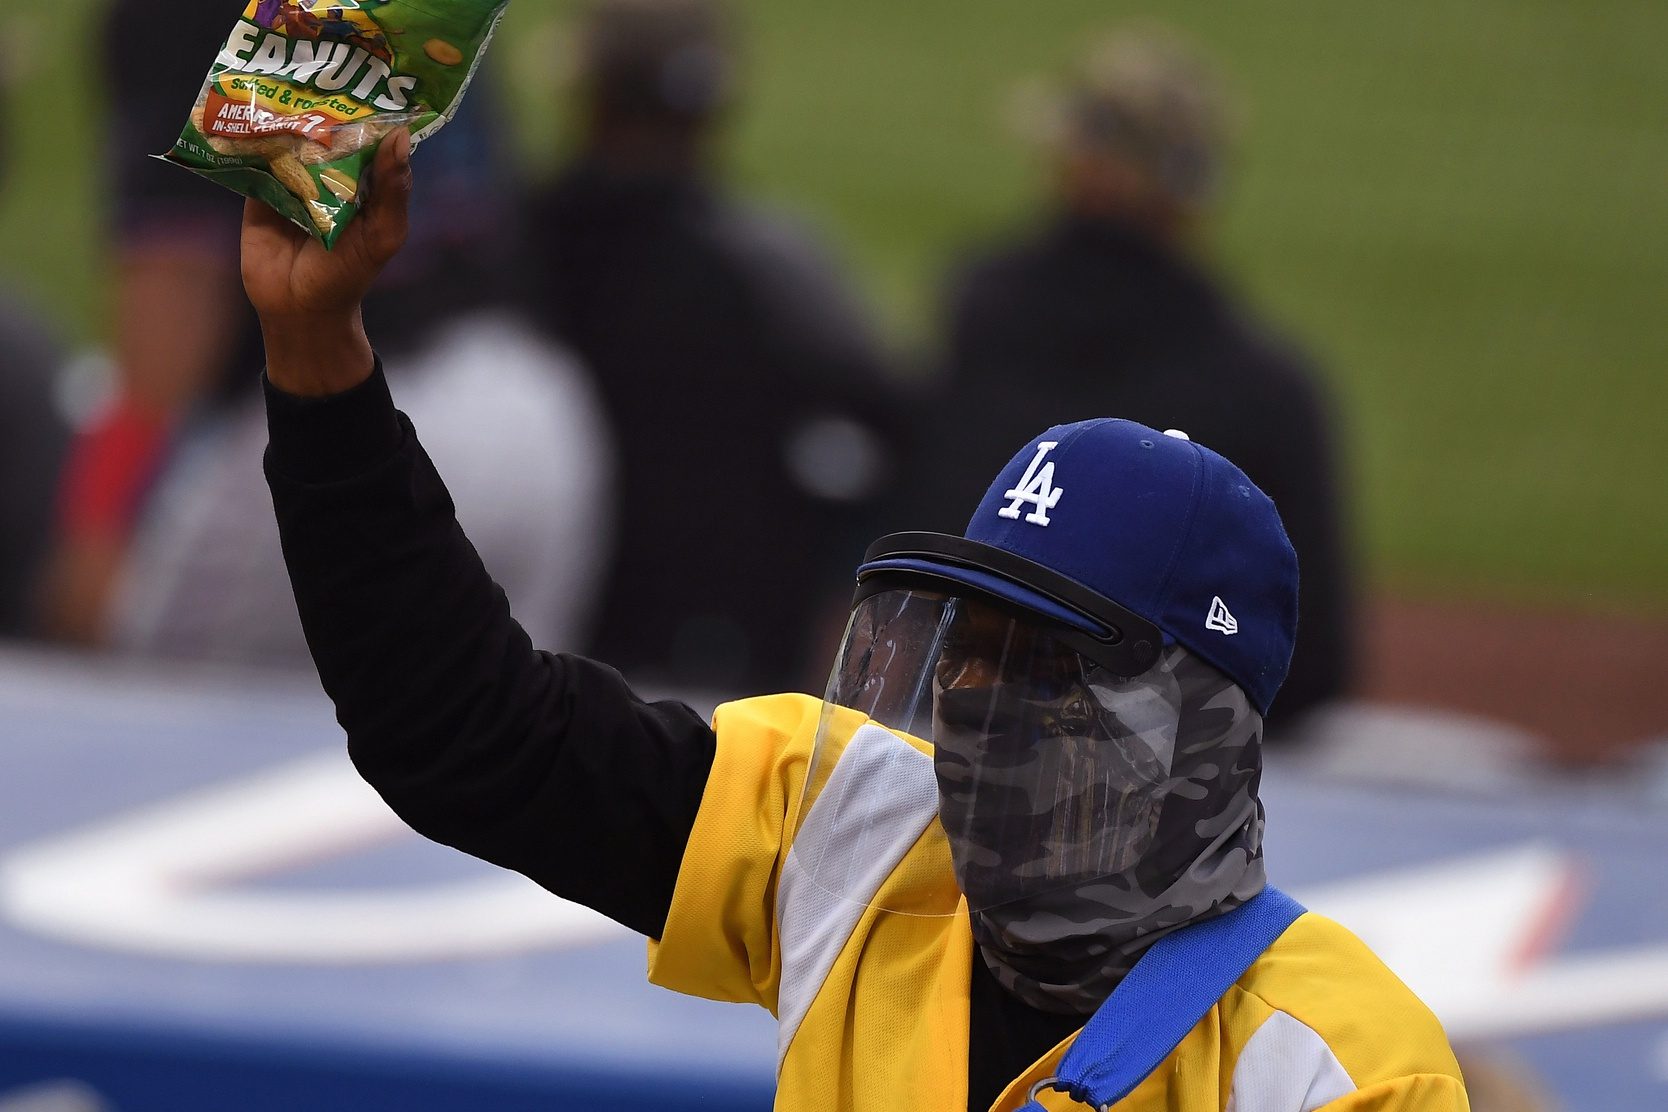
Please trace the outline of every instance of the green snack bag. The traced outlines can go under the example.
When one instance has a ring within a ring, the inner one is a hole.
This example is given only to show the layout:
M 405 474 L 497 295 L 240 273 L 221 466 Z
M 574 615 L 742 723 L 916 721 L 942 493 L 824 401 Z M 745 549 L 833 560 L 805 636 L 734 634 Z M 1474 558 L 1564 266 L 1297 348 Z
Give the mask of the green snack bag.
M 172 150 L 161 157 L 268 204 L 331 248 L 356 214 L 361 180 L 386 133 L 409 125 L 414 146 L 443 127 L 457 109 L 509 0 L 250 0 L 211 68 L 186 126 Z

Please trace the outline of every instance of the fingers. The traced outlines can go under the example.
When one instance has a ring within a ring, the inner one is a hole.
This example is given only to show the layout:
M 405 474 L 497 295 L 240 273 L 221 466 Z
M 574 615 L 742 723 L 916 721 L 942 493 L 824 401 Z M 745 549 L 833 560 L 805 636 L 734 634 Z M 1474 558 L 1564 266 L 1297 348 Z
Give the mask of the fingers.
M 389 134 L 380 146 L 372 166 L 365 204 L 345 238 L 352 237 L 352 248 L 358 251 L 370 266 L 379 269 L 396 254 L 405 241 L 409 227 L 409 208 L 413 185 L 410 161 L 411 137 L 408 129 L 402 128 Z
M 243 232 L 246 237 L 253 235 L 263 238 L 276 236 L 284 240 L 292 240 L 302 232 L 269 205 L 251 196 L 245 199 L 243 218 Z
M 292 224 L 264 202 L 251 197 L 245 202 L 240 240 L 240 270 L 245 290 L 252 302 L 261 307 L 259 299 L 267 293 L 271 273 L 288 269 L 287 260 L 292 258 L 308 237 L 306 233 Z

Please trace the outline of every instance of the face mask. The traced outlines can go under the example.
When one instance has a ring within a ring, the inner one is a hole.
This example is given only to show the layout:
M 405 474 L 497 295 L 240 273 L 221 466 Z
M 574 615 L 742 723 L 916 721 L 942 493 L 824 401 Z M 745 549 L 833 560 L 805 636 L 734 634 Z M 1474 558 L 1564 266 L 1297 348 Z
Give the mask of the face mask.
M 1149 945 L 1175 928 L 1229 911 L 1260 891 L 1266 882 L 1261 857 L 1262 813 L 1259 799 L 1261 719 L 1239 687 L 1181 647 L 1173 645 L 1149 674 L 1099 690 L 1094 703 L 1104 708 L 1101 730 L 1121 736 L 1127 778 L 1137 786 L 1121 793 L 1122 810 L 1107 809 L 1101 817 L 1121 834 L 1077 839 L 1075 845 L 1117 847 L 1103 858 L 1082 854 L 1074 870 L 1049 842 L 1050 885 L 1036 884 L 1032 873 L 1039 858 L 1033 843 L 1006 836 L 983 838 L 980 822 L 970 823 L 966 849 L 951 848 L 964 883 L 986 888 L 984 907 L 969 906 L 981 956 L 1000 984 L 1022 1000 L 1042 1010 L 1085 1015 L 1097 1008 Z M 1111 799 L 1115 763 L 1099 758 L 1094 764 Z M 973 790 L 973 810 L 982 810 L 983 797 Z
M 935 689 L 933 730 L 941 819 L 950 841 L 958 879 L 974 910 L 985 909 L 1129 868 L 1152 844 L 1163 795 L 1172 735 L 1158 727 L 1147 738 L 1119 717 L 1117 688 L 1093 684 L 1081 665 L 1043 690 L 1016 684 Z
M 1046 623 L 973 599 L 900 589 L 867 596 L 855 609 L 833 671 L 800 809 L 800 821 L 840 834 L 831 840 L 795 836 L 796 869 L 827 894 L 899 914 L 954 915 L 958 893 L 889 889 L 884 901 L 859 883 L 886 847 L 913 845 L 923 825 L 890 834 L 903 812 L 926 825 L 935 809 L 983 959 L 1007 990 L 1036 1007 L 1065 1012 L 1092 1012 L 1150 943 L 1177 926 L 1227 911 L 1261 890 L 1260 717 L 1238 685 L 1178 644 L 1162 650 L 1156 663 L 1136 677 L 1118 677 L 1055 637 Z M 859 730 L 889 732 L 897 744 L 863 747 L 859 759 L 848 758 L 848 745 Z

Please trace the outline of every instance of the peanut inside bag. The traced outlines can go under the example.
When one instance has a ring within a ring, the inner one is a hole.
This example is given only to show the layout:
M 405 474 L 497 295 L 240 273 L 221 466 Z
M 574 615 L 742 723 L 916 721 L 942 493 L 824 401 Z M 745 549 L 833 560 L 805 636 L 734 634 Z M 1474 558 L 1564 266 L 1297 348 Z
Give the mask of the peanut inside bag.
M 383 138 L 397 127 L 410 126 L 415 146 L 447 123 L 457 109 L 509 0 L 250 0 L 212 65 L 180 138 L 163 158 L 263 201 L 331 248 L 356 215 L 363 176 Z

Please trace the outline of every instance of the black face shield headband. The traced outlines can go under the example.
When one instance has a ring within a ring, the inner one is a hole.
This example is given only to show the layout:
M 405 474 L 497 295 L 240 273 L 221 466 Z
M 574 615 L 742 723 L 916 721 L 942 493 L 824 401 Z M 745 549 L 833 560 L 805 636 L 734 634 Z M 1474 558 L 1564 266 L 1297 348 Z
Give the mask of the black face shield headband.
M 929 532 L 905 532 L 882 537 L 869 547 L 859 572 L 854 604 L 886 590 L 906 588 L 935 590 L 961 596 L 972 590 L 981 598 L 1023 620 L 1046 622 L 1050 636 L 1119 677 L 1132 678 L 1146 673 L 1156 662 L 1164 642 L 1156 625 L 1115 602 L 1046 567 L 1002 549 L 965 538 Z M 1017 588 L 1017 594 L 1036 596 L 1079 617 L 1089 629 L 1070 624 L 1007 596 L 1003 587 Z

